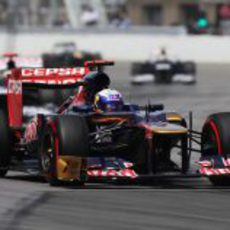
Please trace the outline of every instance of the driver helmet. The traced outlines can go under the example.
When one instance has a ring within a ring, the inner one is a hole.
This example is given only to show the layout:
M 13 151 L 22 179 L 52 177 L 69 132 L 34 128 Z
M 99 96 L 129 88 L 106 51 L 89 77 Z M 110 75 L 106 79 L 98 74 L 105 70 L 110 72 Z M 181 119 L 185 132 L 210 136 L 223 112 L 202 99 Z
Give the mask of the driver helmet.
M 84 78 L 85 86 L 84 88 L 87 95 L 87 101 L 91 102 L 93 103 L 95 95 L 100 91 L 104 89 L 109 87 L 110 81 L 110 80 L 109 76 L 105 73 L 103 72 L 91 71 L 91 72 L 87 74 Z
M 99 92 L 95 95 L 94 105 L 97 111 L 102 112 L 115 112 L 122 111 L 124 104 L 121 93 L 116 90 L 107 88 L 109 89 L 104 89 Z
M 158 58 L 160 60 L 164 60 L 168 59 L 168 56 L 167 51 L 165 47 L 161 47 L 159 51 Z
M 160 52 L 162 56 L 166 56 L 167 54 L 165 47 L 162 47 Z

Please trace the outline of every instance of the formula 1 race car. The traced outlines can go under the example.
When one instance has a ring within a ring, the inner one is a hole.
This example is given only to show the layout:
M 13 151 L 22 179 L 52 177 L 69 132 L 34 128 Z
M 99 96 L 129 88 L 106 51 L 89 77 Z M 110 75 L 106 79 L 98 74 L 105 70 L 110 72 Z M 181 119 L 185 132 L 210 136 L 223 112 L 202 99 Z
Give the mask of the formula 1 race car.
M 148 61 L 144 63 L 133 63 L 131 67 L 131 74 L 132 78 L 131 83 L 134 84 L 141 84 L 149 82 L 153 82 L 158 83 L 167 84 L 175 82 L 179 83 L 188 84 L 194 84 L 196 81 L 196 66 L 194 62 L 190 62 L 172 61 L 168 59 L 164 59 L 160 60 L 157 60 L 153 62 Z
M 94 53 L 78 50 L 74 42 L 66 42 L 54 44 L 53 53 L 49 53 L 45 54 L 42 55 L 43 65 L 43 67 L 48 68 L 77 67 L 84 66 L 84 62 L 89 60 L 102 59 L 102 57 L 100 53 Z
M 89 178 L 136 178 L 142 175 L 148 176 L 169 174 L 185 175 L 189 168 L 189 157 L 187 140 L 188 134 L 185 120 L 181 115 L 171 112 L 165 112 L 162 105 L 151 105 L 141 106 L 133 104 L 123 103 L 118 110 L 111 110 L 111 106 L 105 111 L 98 110 L 92 102 L 92 97 L 108 87 L 110 80 L 108 75 L 100 70 L 101 66 L 114 64 L 110 61 L 87 62 L 83 68 L 49 69 L 40 68 L 34 69 L 15 69 L 9 74 L 7 84 L 7 95 L 2 95 L 0 99 L 0 176 L 4 176 L 9 169 L 20 170 L 30 173 L 43 175 L 51 185 L 57 184 L 61 181 L 76 182 L 81 185 Z M 44 114 L 36 111 L 29 121 L 23 114 L 23 93 L 25 89 L 30 87 L 37 88 L 57 88 L 78 87 L 78 92 L 63 103 L 56 113 Z M 180 149 L 179 162 L 172 161 L 173 147 Z M 109 99 L 116 103 L 118 97 L 110 94 Z M 99 70 L 93 72 L 88 69 L 95 65 Z

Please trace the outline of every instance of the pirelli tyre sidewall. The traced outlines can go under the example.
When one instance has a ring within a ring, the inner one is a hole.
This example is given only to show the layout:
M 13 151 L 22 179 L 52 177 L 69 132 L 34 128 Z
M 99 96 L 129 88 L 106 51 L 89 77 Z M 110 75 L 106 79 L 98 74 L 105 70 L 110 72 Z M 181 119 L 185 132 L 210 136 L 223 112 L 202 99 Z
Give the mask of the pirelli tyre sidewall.
M 218 155 L 225 156 L 230 153 L 230 132 L 229 128 L 230 126 L 230 112 L 222 112 L 224 113 L 219 113 L 210 115 L 204 125 L 202 131 L 202 139 L 201 137 L 202 143 L 201 148 L 202 154 L 203 156 L 208 155 Z
M 88 128 L 84 117 L 73 115 L 63 115 L 55 118 L 49 123 L 44 131 L 44 134 L 42 138 L 40 154 L 41 169 L 45 177 L 50 184 L 51 185 L 58 185 L 62 182 L 58 180 L 57 175 L 57 160 L 59 155 L 70 155 L 80 157 L 88 157 L 89 151 Z
M 210 115 L 204 125 L 202 130 L 202 134 L 201 141 L 202 141 L 201 148 L 201 152 L 203 157 L 208 156 L 213 157 L 211 156 L 219 155 L 225 157 L 230 154 L 230 129 L 229 131 L 230 123 L 230 112 L 222 112 L 224 113 L 219 113 Z M 213 185 L 229 185 L 230 183 L 230 177 L 222 176 L 209 176 L 209 179 Z
M 11 146 L 10 142 L 11 142 L 9 125 L 8 124 L 8 118 L 6 110 L 2 108 L 0 108 L 0 177 L 1 177 L 5 176 L 8 170 L 10 165 L 11 151 Z

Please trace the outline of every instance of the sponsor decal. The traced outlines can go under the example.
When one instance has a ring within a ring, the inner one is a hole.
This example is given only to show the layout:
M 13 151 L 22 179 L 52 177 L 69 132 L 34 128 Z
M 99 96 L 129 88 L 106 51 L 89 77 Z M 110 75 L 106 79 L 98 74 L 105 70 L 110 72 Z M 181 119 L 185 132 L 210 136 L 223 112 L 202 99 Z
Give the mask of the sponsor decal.
M 8 83 L 8 93 L 13 94 L 22 94 L 22 85 L 21 81 L 15 80 L 9 80 Z
M 41 84 L 56 85 L 64 85 L 73 84 L 77 82 L 77 80 L 72 78 L 67 78 L 69 79 L 30 79 L 26 80 L 26 79 L 24 80 L 23 78 L 23 83 L 32 83 Z
M 23 83 L 47 84 L 52 85 L 63 85 L 74 84 L 79 80 L 81 79 L 82 75 L 84 75 L 86 71 L 85 68 L 40 68 L 32 69 L 28 68 L 26 69 L 22 69 L 21 72 L 22 79 Z
M 109 101 L 119 101 L 120 99 L 120 95 L 118 94 L 112 94 L 114 95 L 109 95 Z
M 199 170 L 202 175 L 210 176 L 217 175 L 229 175 L 230 173 L 230 169 L 224 168 L 216 169 L 218 168 L 202 168 Z
M 91 177 L 126 177 L 134 179 L 138 177 L 138 175 L 134 170 L 130 169 L 120 169 L 122 170 L 109 169 L 105 170 L 99 169 L 97 170 L 89 170 L 87 171 L 87 175 Z
M 213 165 L 211 161 L 203 160 L 205 161 L 199 161 L 198 164 L 199 165 L 202 167 L 212 167 Z
M 66 76 L 79 75 L 83 75 L 85 72 L 85 68 L 38 68 L 34 69 L 30 68 L 25 68 L 27 69 L 22 69 L 21 72 L 22 77 L 37 77 L 54 76 L 52 75 L 59 76 Z

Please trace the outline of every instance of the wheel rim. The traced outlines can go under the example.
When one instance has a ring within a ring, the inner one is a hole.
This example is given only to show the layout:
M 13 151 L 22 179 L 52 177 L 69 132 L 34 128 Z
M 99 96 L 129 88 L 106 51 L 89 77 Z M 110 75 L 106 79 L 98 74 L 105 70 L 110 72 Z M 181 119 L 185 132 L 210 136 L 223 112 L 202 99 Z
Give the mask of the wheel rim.
M 54 156 L 54 141 L 51 135 L 49 135 L 45 136 L 44 150 L 41 157 L 41 161 L 43 172 L 48 173 L 50 173 L 53 164 Z

